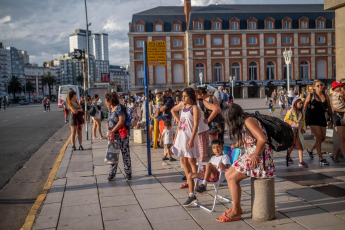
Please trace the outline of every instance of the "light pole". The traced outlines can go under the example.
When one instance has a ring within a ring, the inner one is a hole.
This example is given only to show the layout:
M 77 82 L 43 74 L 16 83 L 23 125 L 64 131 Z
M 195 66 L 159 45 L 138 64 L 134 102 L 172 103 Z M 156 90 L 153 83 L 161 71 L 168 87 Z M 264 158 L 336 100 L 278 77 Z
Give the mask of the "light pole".
M 284 55 L 285 62 L 287 66 L 287 92 L 290 88 L 290 73 L 289 66 L 291 63 L 291 59 L 292 55 L 291 46 L 289 51 L 286 51 L 286 47 L 285 50 L 283 53 L 283 57 Z
M 85 120 L 87 117 L 87 105 L 86 100 L 87 102 L 87 96 L 89 92 L 86 90 L 89 89 L 90 87 L 90 63 L 89 44 L 89 33 L 88 28 L 91 24 L 92 23 L 88 23 L 87 9 L 87 5 L 86 0 L 84 0 L 85 6 L 86 25 L 86 44 L 87 62 L 87 76 L 88 88 L 86 89 L 86 77 L 84 77 L 84 89 L 85 107 Z M 86 138 L 88 141 L 88 126 L 87 121 L 85 126 L 86 132 Z M 86 55 L 85 54 L 84 61 L 86 57 Z M 92 142 L 92 137 L 91 139 L 91 144 Z
M 202 85 L 203 75 L 203 73 L 201 71 L 199 74 L 200 85 Z
M 231 89 L 232 87 L 231 94 L 234 100 L 234 84 L 235 76 L 230 76 L 229 79 L 229 83 L 231 83 Z

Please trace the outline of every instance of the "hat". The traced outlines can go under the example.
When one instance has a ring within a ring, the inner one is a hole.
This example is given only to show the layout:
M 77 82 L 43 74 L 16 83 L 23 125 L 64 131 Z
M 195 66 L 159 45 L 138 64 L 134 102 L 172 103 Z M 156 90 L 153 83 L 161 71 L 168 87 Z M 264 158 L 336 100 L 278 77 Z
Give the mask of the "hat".
M 154 94 L 162 93 L 162 91 L 157 89 L 155 89 Z
M 338 87 L 341 86 L 342 87 L 345 85 L 343 84 L 339 81 L 334 81 L 332 84 L 332 90 L 333 90 Z

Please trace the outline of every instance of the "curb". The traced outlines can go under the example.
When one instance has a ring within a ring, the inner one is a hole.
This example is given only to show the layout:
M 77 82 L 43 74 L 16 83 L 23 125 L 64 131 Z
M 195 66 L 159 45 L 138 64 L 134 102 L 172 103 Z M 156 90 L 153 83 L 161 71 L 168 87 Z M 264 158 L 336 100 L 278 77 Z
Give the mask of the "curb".
M 22 230 L 31 230 L 33 227 L 36 218 L 38 213 L 51 187 L 56 175 L 63 157 L 64 157 L 65 151 L 70 140 L 70 136 L 61 149 L 59 154 L 49 175 L 44 186 L 43 190 L 39 196 L 38 196 L 29 213 L 21 229 Z

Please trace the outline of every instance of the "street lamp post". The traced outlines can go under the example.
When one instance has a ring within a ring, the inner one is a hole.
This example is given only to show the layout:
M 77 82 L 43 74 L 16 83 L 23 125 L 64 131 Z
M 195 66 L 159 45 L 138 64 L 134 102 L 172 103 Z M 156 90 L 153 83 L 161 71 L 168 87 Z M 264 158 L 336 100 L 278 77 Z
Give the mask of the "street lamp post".
M 88 88 L 86 89 L 86 77 L 84 77 L 84 88 L 85 106 L 85 120 L 87 116 L 87 102 L 86 104 L 87 98 L 88 93 L 89 95 L 89 90 L 87 91 L 90 87 L 90 63 L 89 44 L 89 33 L 88 28 L 91 24 L 92 23 L 88 23 L 87 9 L 87 5 L 86 0 L 84 0 L 85 6 L 86 25 L 86 44 L 87 62 L 87 76 Z M 85 126 L 86 132 L 86 138 L 88 141 L 88 126 L 87 121 Z M 85 60 L 86 56 L 85 54 L 84 59 Z M 91 139 L 91 144 L 92 142 L 92 137 Z
M 287 92 L 290 88 L 290 71 L 289 67 L 291 63 L 291 59 L 292 55 L 291 47 L 290 46 L 290 50 L 286 51 L 286 47 L 285 50 L 283 53 L 283 57 L 284 55 L 285 62 L 287 66 Z
M 234 84 L 235 76 L 230 76 L 229 79 L 229 83 L 231 83 L 231 89 L 232 87 L 231 94 L 234 100 Z
M 201 71 L 199 74 L 200 85 L 202 85 L 203 75 L 203 73 Z

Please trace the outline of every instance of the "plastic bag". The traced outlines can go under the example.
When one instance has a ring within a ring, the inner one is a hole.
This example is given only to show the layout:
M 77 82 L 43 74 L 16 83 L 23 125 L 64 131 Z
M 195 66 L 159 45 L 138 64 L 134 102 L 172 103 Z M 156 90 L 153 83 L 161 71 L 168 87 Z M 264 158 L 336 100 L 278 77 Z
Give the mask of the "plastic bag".
M 109 141 L 108 144 L 108 146 L 106 154 L 104 161 L 108 164 L 114 164 L 118 163 L 119 158 L 120 148 L 118 142 L 114 141 L 114 142 Z

